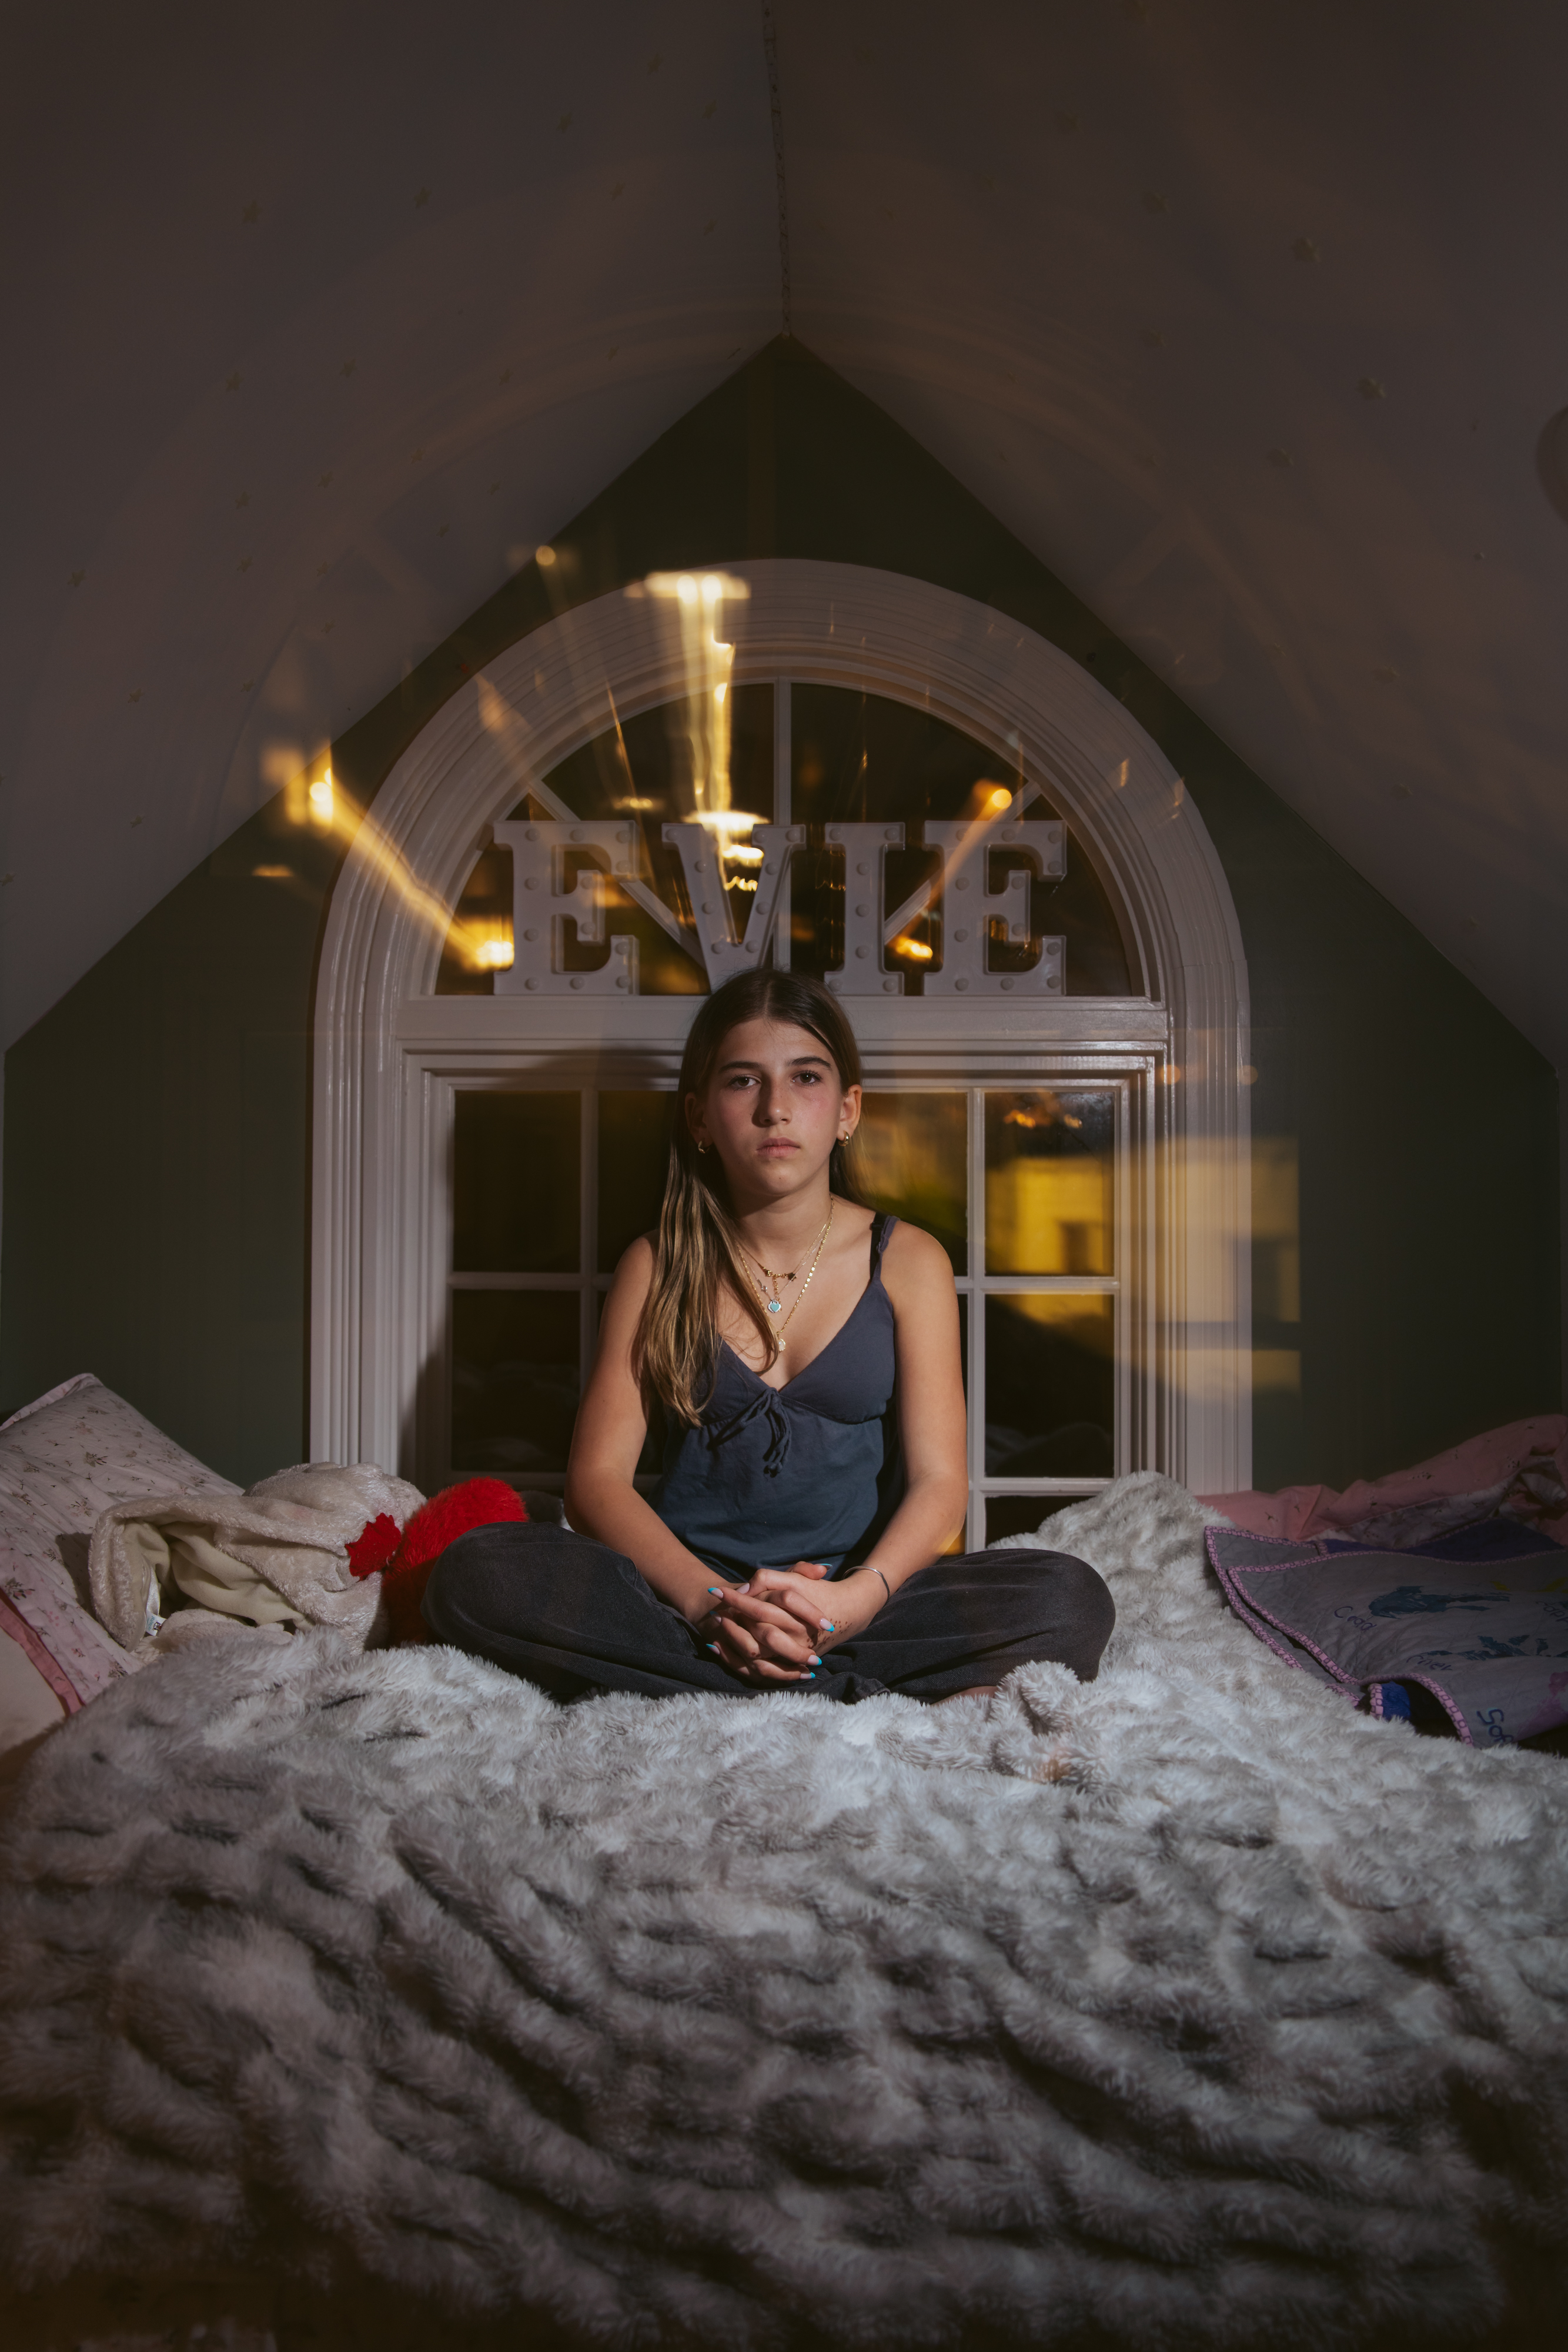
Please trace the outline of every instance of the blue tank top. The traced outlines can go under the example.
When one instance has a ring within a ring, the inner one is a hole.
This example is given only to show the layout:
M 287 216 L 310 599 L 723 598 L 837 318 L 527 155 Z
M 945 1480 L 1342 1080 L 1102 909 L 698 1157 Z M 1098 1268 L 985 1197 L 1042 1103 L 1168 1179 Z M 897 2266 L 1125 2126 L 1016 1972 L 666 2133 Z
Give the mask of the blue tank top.
M 758 1567 L 790 1568 L 799 1559 L 824 1562 L 832 1572 L 855 1562 L 870 1547 L 891 1508 L 896 1453 L 883 1431 L 895 1390 L 894 1318 L 882 1277 L 882 1259 L 896 1218 L 878 1215 L 872 1225 L 869 1285 L 839 1333 L 802 1370 L 777 1391 L 763 1381 L 726 1342 L 719 1341 L 713 1390 L 700 1424 L 668 1423 L 659 1486 L 649 1499 L 657 1515 L 706 1565 L 744 1580 Z

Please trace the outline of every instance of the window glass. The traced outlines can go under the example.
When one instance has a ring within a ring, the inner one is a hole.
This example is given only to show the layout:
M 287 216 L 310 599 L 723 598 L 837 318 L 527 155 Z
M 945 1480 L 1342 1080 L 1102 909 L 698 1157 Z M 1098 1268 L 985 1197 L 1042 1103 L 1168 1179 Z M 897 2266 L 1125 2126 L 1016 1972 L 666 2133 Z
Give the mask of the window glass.
M 458 1475 L 488 1471 L 513 1474 L 558 1473 L 565 1469 L 580 1389 L 579 1293 L 575 1290 L 455 1291 L 452 1296 L 452 1464 Z
M 465 1089 L 456 1092 L 455 1108 L 453 1270 L 461 1273 L 575 1273 L 580 1262 L 580 1111 L 578 1094 Z
M 637 1237 L 656 1229 L 664 1194 L 676 1098 L 673 1090 L 605 1090 L 599 1095 L 598 1268 L 612 1273 L 622 1254 Z
M 988 1497 L 985 1514 L 985 1540 L 988 1546 L 1009 1536 L 1033 1535 L 1043 1528 L 1040 1536 L 1040 1547 L 1044 1549 L 1059 1549 L 1051 1528 L 1051 1520 L 1060 1512 L 1071 1507 L 1086 1497 L 1057 1495 L 1005 1495 Z
M 436 995 L 493 995 L 496 969 L 511 961 L 513 927 L 511 856 L 507 851 L 493 847 L 483 852 L 475 865 L 449 926 L 435 983 Z
M 987 1475 L 1000 1477 L 1107 1477 L 1113 1474 L 1113 1302 L 1111 1297 L 1052 1294 L 989 1295 L 985 1301 L 986 1396 L 985 1465 Z
M 986 1255 L 988 1274 L 1108 1275 L 1114 1273 L 1113 1234 L 1114 1099 L 1110 1093 L 1040 1090 L 988 1093 L 986 1099 Z
M 967 1097 L 956 1089 L 938 1092 L 867 1092 L 853 1147 L 852 1168 L 873 1205 L 923 1227 L 944 1244 L 956 1275 L 967 1272 Z

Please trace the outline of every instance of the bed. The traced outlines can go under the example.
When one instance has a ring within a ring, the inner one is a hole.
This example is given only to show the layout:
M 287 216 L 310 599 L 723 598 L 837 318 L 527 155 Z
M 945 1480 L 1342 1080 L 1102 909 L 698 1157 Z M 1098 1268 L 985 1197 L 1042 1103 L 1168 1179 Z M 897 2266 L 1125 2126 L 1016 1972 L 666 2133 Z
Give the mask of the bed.
M 235 2352 L 290 2340 L 622 2346 L 1500 2347 L 1555 2323 L 1568 2276 L 1568 1772 L 1558 1756 L 1419 1737 L 1281 1664 L 1227 1607 L 1203 1547 L 1216 1516 L 1166 1479 L 1144 1474 L 1057 1517 L 1052 1538 L 1107 1576 L 1119 1623 L 1094 1685 L 1049 1665 L 1022 1670 L 989 1703 L 602 1698 L 565 1709 L 497 1671 L 440 1648 L 365 1652 L 332 1633 L 217 1641 L 114 1677 L 26 1758 L 0 1821 L 0 2252 L 20 2345 L 82 2340 L 81 2297 L 105 2294 L 94 2342 L 163 2342 L 193 2295 Z

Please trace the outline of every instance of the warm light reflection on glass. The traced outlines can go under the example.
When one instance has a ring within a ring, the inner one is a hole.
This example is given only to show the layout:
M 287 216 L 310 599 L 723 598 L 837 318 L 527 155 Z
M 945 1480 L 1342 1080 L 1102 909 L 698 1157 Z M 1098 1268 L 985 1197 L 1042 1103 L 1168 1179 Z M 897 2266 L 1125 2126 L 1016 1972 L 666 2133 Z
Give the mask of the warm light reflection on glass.
M 764 851 L 746 838 L 762 819 L 747 813 L 727 811 L 721 814 L 702 814 L 696 820 L 716 835 L 720 854 L 727 866 L 756 866 L 764 862 Z
M 695 820 L 714 834 L 727 887 L 743 887 L 755 891 L 755 879 L 742 886 L 730 869 L 737 866 L 761 865 L 765 853 L 745 837 L 763 820 L 757 815 L 727 808 L 722 811 L 699 811 Z
M 1013 796 L 1011 790 L 1003 784 L 990 788 L 985 805 L 989 814 L 998 814 L 1012 806 Z
M 466 971 L 492 973 L 512 968 L 515 953 L 510 918 L 504 916 L 476 916 L 453 921 L 446 936 L 446 950 Z
M 1004 1115 L 1003 1124 L 1029 1129 L 1059 1126 L 1072 1129 L 1082 1129 L 1082 1119 L 1066 1113 L 1049 1094 L 1042 1100 L 1047 1107 L 1037 1109 L 1009 1108 Z
M 736 647 L 718 635 L 722 605 L 749 597 L 749 583 L 727 574 L 706 574 L 699 581 L 691 574 L 654 573 L 632 592 L 668 601 L 679 616 L 682 654 L 690 687 L 687 701 L 672 707 L 685 715 L 694 798 L 693 814 L 702 822 L 731 812 L 729 688 Z M 734 830 L 747 831 L 754 819 Z
M 901 934 L 892 944 L 893 952 L 904 955 L 917 961 L 927 962 L 933 961 L 934 950 L 926 943 L 917 940 L 907 934 Z
M 438 940 L 447 940 L 467 971 L 494 971 L 510 965 L 513 954 L 510 919 L 453 924 L 450 908 L 411 877 L 400 853 L 391 845 L 374 820 L 340 788 L 329 766 L 308 782 L 298 772 L 287 788 L 286 806 L 294 824 L 331 831 L 346 845 L 350 841 L 386 890 Z M 269 869 L 267 878 L 285 878 L 292 869 Z
M 1082 1092 L 1063 1096 L 1042 1088 L 1017 1094 L 988 1093 L 986 1099 L 987 1269 L 993 1274 L 1109 1275 L 1113 1271 L 1112 1186 L 1114 1146 L 1113 1101 L 1107 1094 Z M 1048 1321 L 1059 1309 L 1024 1301 L 1018 1312 Z

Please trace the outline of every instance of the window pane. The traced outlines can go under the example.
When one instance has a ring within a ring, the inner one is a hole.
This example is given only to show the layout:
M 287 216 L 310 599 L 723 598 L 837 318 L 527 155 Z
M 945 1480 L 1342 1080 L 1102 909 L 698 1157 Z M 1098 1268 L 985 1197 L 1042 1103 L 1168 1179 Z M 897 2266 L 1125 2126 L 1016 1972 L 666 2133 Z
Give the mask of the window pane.
M 453 1469 L 461 1472 L 530 1473 L 564 1470 L 579 1396 L 579 1295 L 573 1292 L 458 1292 L 452 1294 L 453 1365 Z
M 1110 1476 L 1113 1468 L 1113 1299 L 1057 1294 L 1018 1297 L 991 1296 L 986 1299 L 986 1468 L 988 1475 L 1009 1477 Z
M 453 1268 L 456 1272 L 572 1272 L 580 1265 L 580 1100 L 578 1094 L 463 1089 L 455 1096 Z
M 664 1188 L 675 1099 L 674 1092 L 645 1089 L 602 1091 L 599 1097 L 599 1186 L 598 1271 L 611 1272 L 632 1240 L 656 1228 Z
M 434 991 L 437 995 L 493 995 L 497 960 L 502 966 L 510 961 L 513 935 L 512 874 L 510 853 L 492 846 L 479 856 L 455 908 L 444 947 Z
M 1113 1275 L 1113 1177 L 1115 1097 L 1108 1093 L 1032 1091 L 986 1095 L 987 1272 L 998 1274 Z
M 942 1243 L 956 1275 L 967 1268 L 967 1096 L 960 1091 L 867 1093 L 852 1162 L 868 1198 L 875 1206 L 923 1227 Z
M 1049 1522 L 1061 1511 L 1072 1507 L 1084 1497 L 1053 1495 L 989 1496 L 986 1503 L 986 1540 L 988 1545 L 1007 1537 L 1033 1534 L 1043 1528 L 1040 1536 L 1040 1549 L 1051 1549 L 1058 1548 Z

